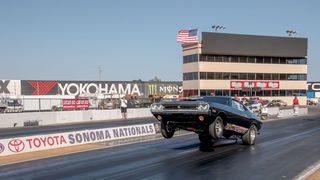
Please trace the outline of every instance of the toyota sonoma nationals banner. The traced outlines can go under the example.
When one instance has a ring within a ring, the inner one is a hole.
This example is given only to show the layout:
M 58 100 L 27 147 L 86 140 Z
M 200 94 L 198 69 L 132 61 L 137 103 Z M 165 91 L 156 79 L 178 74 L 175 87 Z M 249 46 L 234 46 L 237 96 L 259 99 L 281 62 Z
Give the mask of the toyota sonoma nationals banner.
M 29 152 L 39 151 L 78 145 L 114 140 L 148 135 L 152 135 L 156 133 L 154 124 L 141 124 L 143 125 L 138 125 L 118 127 L 101 129 L 89 130 L 60 133 L 54 134 L 40 135 L 21 137 L 5 139 L 0 139 L 0 157 L 3 156 L 19 154 Z

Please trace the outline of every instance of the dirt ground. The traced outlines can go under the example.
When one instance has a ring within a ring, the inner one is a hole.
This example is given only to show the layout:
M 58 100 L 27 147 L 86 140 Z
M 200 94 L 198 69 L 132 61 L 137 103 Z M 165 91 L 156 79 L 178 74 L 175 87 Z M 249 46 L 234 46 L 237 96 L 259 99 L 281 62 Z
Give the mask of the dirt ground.
M 308 180 L 319 180 L 320 178 L 320 169 L 317 170 L 317 171 L 307 178 L 305 179 Z

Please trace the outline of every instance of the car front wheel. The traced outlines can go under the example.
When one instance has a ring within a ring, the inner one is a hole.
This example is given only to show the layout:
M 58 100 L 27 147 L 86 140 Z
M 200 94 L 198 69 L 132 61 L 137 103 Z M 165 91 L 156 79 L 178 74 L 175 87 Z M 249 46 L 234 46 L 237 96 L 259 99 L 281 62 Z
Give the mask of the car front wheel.
M 223 119 L 219 116 L 217 116 L 213 123 L 209 126 L 209 133 L 214 140 L 217 140 L 223 136 L 224 128 Z
M 173 137 L 174 133 L 175 133 L 175 129 L 174 126 L 170 125 L 167 121 L 161 121 L 161 133 L 164 138 L 168 138 L 168 139 Z
M 256 140 L 257 130 L 256 126 L 255 125 L 251 125 L 251 127 L 249 129 L 242 137 L 243 144 L 250 145 L 254 145 Z

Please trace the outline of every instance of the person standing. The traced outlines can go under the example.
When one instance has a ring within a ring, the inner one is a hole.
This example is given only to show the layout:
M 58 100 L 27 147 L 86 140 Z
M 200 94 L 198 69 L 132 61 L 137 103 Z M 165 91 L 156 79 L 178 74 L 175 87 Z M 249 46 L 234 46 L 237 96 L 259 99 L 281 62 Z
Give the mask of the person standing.
M 293 100 L 294 114 L 298 114 L 299 106 L 299 101 L 296 95 Z
M 128 101 L 126 100 L 125 96 L 121 98 L 120 106 L 122 117 L 122 119 L 127 119 L 127 105 Z

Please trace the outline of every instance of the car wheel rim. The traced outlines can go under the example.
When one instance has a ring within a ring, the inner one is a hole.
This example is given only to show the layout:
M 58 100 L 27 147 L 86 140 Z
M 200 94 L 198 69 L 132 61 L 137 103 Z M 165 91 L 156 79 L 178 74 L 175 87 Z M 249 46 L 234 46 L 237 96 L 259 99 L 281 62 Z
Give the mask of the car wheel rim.
M 220 120 L 218 120 L 215 125 L 215 130 L 217 135 L 220 136 L 222 131 L 222 127 L 220 123 Z
M 256 136 L 256 132 L 255 128 L 251 128 L 250 133 L 250 137 L 251 145 L 255 140 Z
M 172 132 L 172 127 L 171 126 L 167 124 L 166 127 L 167 132 Z

